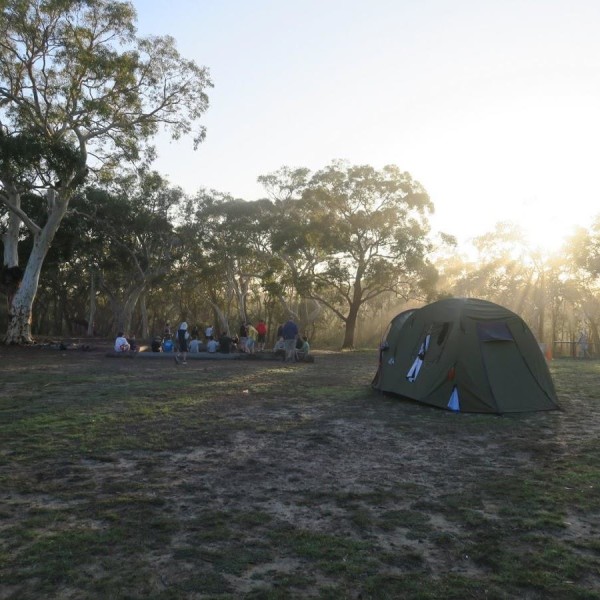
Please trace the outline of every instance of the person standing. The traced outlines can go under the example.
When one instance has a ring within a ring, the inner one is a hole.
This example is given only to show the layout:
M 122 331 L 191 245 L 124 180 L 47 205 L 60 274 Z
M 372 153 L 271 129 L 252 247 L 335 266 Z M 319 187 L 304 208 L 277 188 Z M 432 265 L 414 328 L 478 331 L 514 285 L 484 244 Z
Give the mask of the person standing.
M 177 336 L 179 348 L 175 355 L 175 362 L 178 364 L 187 364 L 186 357 L 187 359 L 188 345 L 189 336 L 188 327 L 185 317 L 180 324 L 177 331 Z
M 282 331 L 282 336 L 284 340 L 285 352 L 285 362 L 294 362 L 296 354 L 296 342 L 298 335 L 298 327 L 291 316 L 283 326 Z
M 257 338 L 257 351 L 260 352 L 264 351 L 266 341 L 267 331 L 267 327 L 265 321 L 260 318 L 256 326 L 256 330 L 258 335 Z
M 254 354 L 257 340 L 258 338 L 258 333 L 256 329 L 251 323 L 247 323 L 246 326 L 247 330 L 246 347 L 248 354 Z
M 582 358 L 591 358 L 588 349 L 588 338 L 586 334 L 582 331 L 578 340 L 578 344 L 580 352 L 579 353 Z
M 246 352 L 246 347 L 248 332 L 247 326 L 245 322 L 242 322 L 240 326 L 238 337 L 239 339 L 239 348 L 241 352 Z

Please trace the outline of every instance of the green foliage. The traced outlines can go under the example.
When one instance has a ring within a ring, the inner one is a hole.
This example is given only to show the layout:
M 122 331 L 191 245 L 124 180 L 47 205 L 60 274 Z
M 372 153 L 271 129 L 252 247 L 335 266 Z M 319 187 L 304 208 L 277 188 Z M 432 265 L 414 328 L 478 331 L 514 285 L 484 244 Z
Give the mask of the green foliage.
M 91 0 L 83 4 L 75 0 L 44 3 L 23 0 L 3 7 L 2 44 L 0 54 L 0 96 L 3 100 L 3 126 L 26 131 L 49 142 L 63 140 L 78 148 L 80 165 L 86 164 L 88 144 L 93 146 L 95 156 L 116 166 L 122 158 L 133 159 L 139 156 L 140 144 L 156 133 L 160 123 L 166 124 L 176 138 L 189 131 L 209 105 L 204 89 L 211 86 L 207 71 L 180 56 L 171 37 L 136 38 L 135 33 L 135 11 L 131 3 Z M 205 136 L 201 126 L 195 133 L 196 144 Z
M 317 299 L 329 308 L 346 324 L 345 348 L 353 345 L 355 324 L 362 305 L 383 294 L 391 293 L 408 298 L 420 293 L 435 279 L 435 271 L 426 258 L 432 247 L 427 238 L 429 230 L 427 216 L 434 208 L 424 188 L 408 174 L 391 165 L 377 171 L 371 166 L 353 166 L 337 162 L 309 177 L 307 171 L 293 172 L 285 168 L 274 174 L 260 179 L 277 199 L 278 217 L 273 223 L 272 249 L 288 258 L 293 282 L 303 295 Z
M 18 189 L 29 190 L 38 187 L 60 186 L 59 178 L 66 176 L 71 180 L 80 167 L 80 158 L 76 150 L 71 144 L 61 140 L 52 139 L 48 140 L 32 133 L 19 133 L 8 136 L 0 126 L 0 181 L 11 181 Z

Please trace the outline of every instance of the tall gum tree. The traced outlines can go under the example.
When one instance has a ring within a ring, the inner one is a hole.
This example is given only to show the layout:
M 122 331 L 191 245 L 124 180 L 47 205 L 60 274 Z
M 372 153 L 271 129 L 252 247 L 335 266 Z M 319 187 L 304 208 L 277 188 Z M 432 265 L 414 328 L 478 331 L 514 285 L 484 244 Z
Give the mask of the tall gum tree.
M 316 173 L 298 188 L 301 196 L 296 199 L 292 196 L 282 201 L 281 218 L 273 237 L 275 251 L 286 258 L 290 264 L 296 263 L 295 272 L 296 285 L 304 296 L 318 301 L 329 308 L 345 325 L 342 349 L 353 348 L 357 322 L 362 306 L 384 293 L 398 294 L 406 297 L 415 294 L 435 279 L 435 270 L 427 259 L 431 246 L 428 240 L 429 226 L 427 215 L 434 210 L 426 190 L 406 172 L 391 164 L 379 171 L 368 165 L 352 166 L 342 162 L 335 163 Z M 263 178 L 262 182 L 274 186 L 275 180 Z
M 15 0 L 0 3 L 0 203 L 3 224 L 4 268 L 9 269 L 20 266 L 19 241 L 25 233 L 33 238 L 32 250 L 24 261 L 23 278 L 10 300 L 8 328 L 4 339 L 6 343 L 31 343 L 31 312 L 44 259 L 74 194 L 90 172 L 97 174 L 153 154 L 149 142 L 163 125 L 174 138 L 193 133 L 194 147 L 204 139 L 205 130 L 198 122 L 208 106 L 206 90 L 212 86 L 207 69 L 181 57 L 171 37 L 138 38 L 135 32 L 135 11 L 131 3 L 106 0 Z M 23 211 L 20 200 L 22 193 L 36 191 L 40 202 L 45 204 L 45 220 L 37 223 Z M 7 142 L 21 139 L 24 135 L 35 141 L 41 149 L 38 157 L 25 153 L 16 163 L 7 150 Z M 71 160 L 51 161 L 52 153 L 43 150 L 59 146 L 70 151 Z

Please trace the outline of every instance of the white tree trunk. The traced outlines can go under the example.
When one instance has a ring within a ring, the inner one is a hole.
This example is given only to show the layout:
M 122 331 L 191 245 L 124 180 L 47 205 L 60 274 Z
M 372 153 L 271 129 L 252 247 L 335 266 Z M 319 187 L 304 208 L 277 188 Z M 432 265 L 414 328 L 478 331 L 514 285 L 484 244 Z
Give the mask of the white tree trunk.
M 22 281 L 12 300 L 9 312 L 7 332 L 3 341 L 7 344 L 27 344 L 32 343 L 31 328 L 32 306 L 37 292 L 40 274 L 46 255 L 66 211 L 68 202 L 63 201 L 55 196 L 53 189 L 49 192 L 48 213 L 48 218 L 43 228 L 32 234 L 34 241 L 32 250 L 29 256 Z M 8 231 L 5 240 L 5 252 L 7 246 L 18 245 L 18 230 L 16 243 Z
M 9 220 L 7 230 L 3 236 L 4 258 L 4 265 L 8 267 L 19 266 L 18 248 L 19 232 L 22 221 L 15 213 L 9 213 Z M 20 208 L 20 198 L 18 194 L 10 196 L 17 208 Z
M 219 319 L 221 333 L 225 333 L 229 336 L 231 335 L 228 320 L 225 314 L 216 303 L 215 304 L 212 300 L 208 300 L 217 314 Z
M 146 293 L 144 292 L 141 296 L 139 301 L 140 303 L 140 308 L 142 320 L 142 335 L 144 339 L 150 339 L 148 314 L 146 300 Z
M 88 318 L 88 322 L 87 335 L 92 336 L 95 334 L 94 329 L 95 316 L 96 308 L 96 297 L 95 278 L 95 274 L 92 268 L 90 276 L 90 304 Z
M 101 280 L 101 287 L 108 297 L 115 320 L 115 325 L 116 329 L 115 334 L 120 331 L 128 335 L 132 332 L 130 330 L 134 310 L 140 297 L 145 292 L 146 282 L 143 281 L 136 285 L 133 285 L 123 293 L 122 297 L 118 297 L 107 288 L 105 284 Z

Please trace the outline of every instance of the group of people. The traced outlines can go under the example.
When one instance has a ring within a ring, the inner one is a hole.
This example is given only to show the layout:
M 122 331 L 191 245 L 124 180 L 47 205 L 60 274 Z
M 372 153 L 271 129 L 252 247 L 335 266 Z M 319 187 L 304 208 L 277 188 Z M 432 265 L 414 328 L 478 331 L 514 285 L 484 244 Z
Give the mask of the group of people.
M 252 354 L 264 351 L 267 337 L 267 325 L 263 319 L 260 318 L 255 328 L 250 322 L 241 323 L 238 335 L 238 346 L 240 351 Z
M 152 352 L 173 352 L 176 364 L 187 364 L 187 353 L 207 352 L 212 353 L 220 353 L 243 352 L 251 354 L 264 351 L 266 345 L 268 330 L 266 323 L 260 318 L 255 327 L 249 322 L 242 323 L 239 330 L 239 335 L 232 337 L 223 332 L 220 336 L 215 336 L 215 328 L 209 324 L 204 331 L 204 340 L 200 340 L 200 331 L 198 326 L 194 326 L 191 330 L 184 317 L 173 335 L 169 321 L 165 325 L 162 336 L 156 336 L 151 343 Z M 286 323 L 279 326 L 277 332 L 277 339 L 273 351 L 277 353 L 282 353 L 285 361 L 292 362 L 304 359 L 311 350 L 306 336 L 300 336 L 298 327 L 291 317 Z M 115 352 L 135 352 L 139 350 L 134 333 L 128 339 L 121 330 L 117 335 L 114 346 Z

